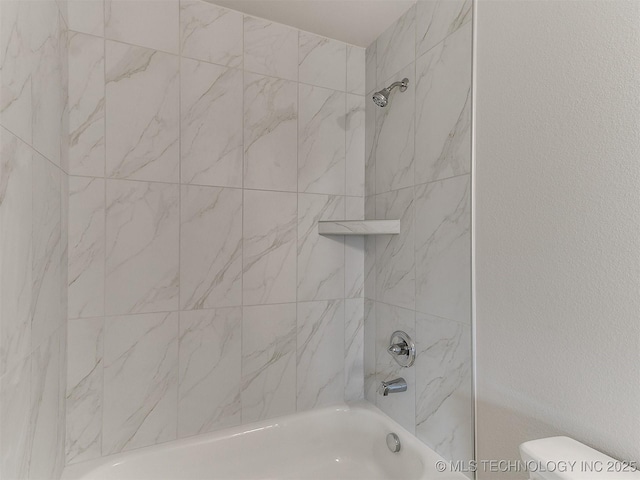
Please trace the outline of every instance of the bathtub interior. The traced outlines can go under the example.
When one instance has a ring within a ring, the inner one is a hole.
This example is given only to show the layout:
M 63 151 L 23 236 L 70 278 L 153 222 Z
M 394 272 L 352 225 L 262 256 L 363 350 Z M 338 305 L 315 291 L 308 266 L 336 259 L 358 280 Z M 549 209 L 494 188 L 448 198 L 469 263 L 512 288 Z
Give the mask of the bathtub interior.
M 460 476 L 435 473 L 434 465 L 441 457 L 421 443 L 411 434 L 374 407 L 361 404 L 354 406 L 343 405 L 279 418 L 147 448 L 67 467 L 62 480 L 148 480 L 204 479 L 217 480 L 242 479 L 247 480 L 292 479 L 346 479 L 378 480 L 389 479 L 418 480 L 437 478 L 464 479 Z M 402 446 L 398 453 L 391 453 L 386 444 L 386 435 L 393 432 L 399 436 Z

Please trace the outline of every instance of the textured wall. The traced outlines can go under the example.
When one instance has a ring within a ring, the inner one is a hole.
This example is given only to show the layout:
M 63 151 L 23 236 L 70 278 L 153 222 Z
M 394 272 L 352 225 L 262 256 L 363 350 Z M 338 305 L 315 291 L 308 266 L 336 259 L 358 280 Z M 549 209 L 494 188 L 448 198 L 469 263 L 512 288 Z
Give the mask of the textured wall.
M 366 218 L 401 219 L 401 233 L 397 236 L 367 237 L 365 249 L 365 392 L 368 399 L 447 459 L 470 459 L 472 455 L 473 430 L 472 423 L 470 312 L 470 233 L 471 15 L 471 1 L 420 1 L 378 38 L 366 51 Z M 400 368 L 386 351 L 391 333 L 403 329 L 415 339 L 418 353 L 415 365 L 410 368 Z M 369 100 L 371 92 L 408 76 L 409 86 L 405 93 L 395 90 L 388 106 L 382 110 Z M 403 375 L 410 387 L 406 393 L 381 397 L 374 392 L 380 381 Z
M 0 477 L 4 479 L 50 479 L 59 477 L 64 465 L 66 345 L 67 256 L 67 114 L 67 32 L 65 3 L 49 0 L 25 1 L 0 1 L 0 84 L 0 440 Z
M 364 194 L 364 50 L 198 1 L 113 1 L 75 2 L 70 5 L 70 105 L 69 352 L 67 461 L 73 462 L 363 396 L 363 239 L 326 238 L 317 236 L 317 219 L 362 218 Z
M 568 435 L 618 458 L 640 462 L 640 211 L 640 103 L 640 34 L 638 27 L 640 4 L 634 1 L 598 2 L 478 1 L 477 102 L 477 316 L 478 450 L 480 459 L 518 459 L 517 445 L 525 440 L 558 434 Z M 494 473 L 483 478 L 502 478 Z

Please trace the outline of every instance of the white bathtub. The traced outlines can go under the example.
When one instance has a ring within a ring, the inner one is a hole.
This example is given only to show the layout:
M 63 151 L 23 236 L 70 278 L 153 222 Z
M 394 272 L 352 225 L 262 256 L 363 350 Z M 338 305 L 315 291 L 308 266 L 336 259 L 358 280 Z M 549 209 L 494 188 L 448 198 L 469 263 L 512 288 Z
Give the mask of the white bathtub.
M 115 455 L 67 467 L 62 476 L 62 480 L 116 480 L 207 479 L 211 480 L 248 479 L 256 480 L 278 479 L 336 480 L 340 479 L 467 480 L 460 474 L 437 472 L 435 464 L 442 458 L 377 409 L 369 405 L 347 406 L 343 405 L 287 416 Z M 400 453 L 391 453 L 386 444 L 386 435 L 393 431 L 399 436 L 402 446 Z

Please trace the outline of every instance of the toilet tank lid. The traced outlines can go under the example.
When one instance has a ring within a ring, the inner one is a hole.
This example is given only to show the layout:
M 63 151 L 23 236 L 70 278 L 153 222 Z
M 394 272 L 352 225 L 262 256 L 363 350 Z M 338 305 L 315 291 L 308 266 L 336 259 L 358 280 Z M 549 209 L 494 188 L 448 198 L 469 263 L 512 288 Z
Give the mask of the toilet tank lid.
M 640 471 L 634 470 L 639 465 L 628 465 L 592 448 L 566 436 L 559 436 L 525 442 L 520 445 L 521 458 L 526 462 L 533 462 L 532 467 L 538 469 L 538 475 L 546 480 L 640 480 Z

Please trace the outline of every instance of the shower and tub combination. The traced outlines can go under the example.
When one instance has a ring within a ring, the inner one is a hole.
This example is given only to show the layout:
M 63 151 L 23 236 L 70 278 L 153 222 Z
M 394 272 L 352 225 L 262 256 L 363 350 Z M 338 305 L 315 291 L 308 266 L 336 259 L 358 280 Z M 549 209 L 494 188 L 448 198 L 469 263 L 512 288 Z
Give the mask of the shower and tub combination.
M 472 68 L 474 5 L 470 0 L 406 0 L 383 2 L 335 2 L 332 18 L 312 13 L 325 2 L 242 2 L 231 0 L 0 0 L 1 98 L 0 267 L 0 479 L 165 479 L 346 479 L 461 480 L 475 477 L 475 460 L 488 446 L 477 442 L 475 410 L 487 405 L 475 401 L 472 308 Z M 596 462 L 609 458 L 563 436 L 522 444 L 521 459 L 537 464 L 571 458 Z M 517 444 L 533 438 L 521 428 L 502 454 L 517 459 Z M 537 471 L 543 480 L 557 478 Z M 340 19 L 355 19 L 347 28 Z

